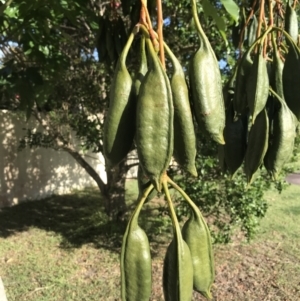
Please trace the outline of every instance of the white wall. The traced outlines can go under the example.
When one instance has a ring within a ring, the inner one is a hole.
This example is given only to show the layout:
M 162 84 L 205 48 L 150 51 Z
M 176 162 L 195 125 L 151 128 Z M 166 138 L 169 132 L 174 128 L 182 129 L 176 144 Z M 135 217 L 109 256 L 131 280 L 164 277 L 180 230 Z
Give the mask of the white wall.
M 22 129 L 24 126 L 24 121 L 19 119 L 14 115 L 9 112 L 4 111 L 0 111 L 0 207 L 5 206 L 13 205 L 25 200 L 38 199 L 54 194 L 61 194 L 70 192 L 73 188 L 81 188 L 88 186 L 95 185 L 94 181 L 87 174 L 76 162 L 71 156 L 62 151 L 57 151 L 42 148 L 33 150 L 27 148 L 20 152 L 17 151 L 19 139 L 23 137 L 26 132 Z M 106 181 L 103 156 L 95 154 L 88 154 L 85 158 L 98 172 L 104 181 Z M 32 119 L 28 125 L 32 128 L 37 128 L 38 126 Z

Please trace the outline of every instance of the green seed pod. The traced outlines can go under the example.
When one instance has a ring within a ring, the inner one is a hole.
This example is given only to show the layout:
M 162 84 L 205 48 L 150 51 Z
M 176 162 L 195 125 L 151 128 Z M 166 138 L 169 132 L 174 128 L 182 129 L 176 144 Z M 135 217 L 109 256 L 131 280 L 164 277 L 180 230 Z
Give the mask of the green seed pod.
M 226 114 L 226 123 L 224 131 L 225 142 L 224 149 L 224 159 L 228 170 L 233 178 L 236 172 L 242 164 L 244 160 L 245 155 L 247 146 L 247 115 L 245 114 L 241 115 L 238 119 L 234 119 L 234 115 L 233 104 L 231 103 L 228 108 Z
M 253 17 L 251 24 L 249 28 L 247 40 L 248 40 L 248 45 L 249 47 L 255 42 L 256 38 L 257 30 L 258 26 L 258 22 L 256 17 L 254 14 Z
M 273 95 L 269 95 L 266 106 L 266 109 L 269 122 L 269 141 L 272 133 L 273 118 L 274 120 L 275 112 L 281 107 L 278 107 L 278 103 L 280 102 L 276 101 L 276 100 Z
M 184 225 L 182 229 L 182 234 L 183 238 L 186 242 L 190 250 L 192 257 L 194 275 L 193 280 L 193 285 L 195 290 L 199 292 L 205 297 L 209 299 L 212 298 L 210 290 L 215 278 L 214 264 L 214 260 L 211 241 L 210 232 L 206 223 L 200 211 L 196 205 L 190 206 L 192 212 L 190 217 Z
M 126 28 L 122 18 L 121 19 L 120 15 L 114 27 L 113 31 L 113 35 L 115 47 L 118 56 L 122 55 L 121 54 L 124 46 L 125 46 L 126 40 L 127 35 L 125 29 Z
M 295 43 L 297 43 L 298 37 L 298 23 L 297 14 L 296 12 L 290 4 L 288 0 L 287 6 L 286 4 L 285 21 L 285 30 L 291 37 Z
M 121 1 L 122 10 L 125 17 L 127 15 L 130 14 L 131 10 L 131 1 L 129 0 L 121 0 Z
M 225 109 L 226 110 L 229 106 L 233 100 L 234 94 L 236 77 L 237 73 L 237 68 L 235 68 L 235 70 L 231 77 L 230 78 L 226 83 L 223 88 L 223 94 Z
M 281 107 L 275 112 L 273 121 L 272 122 L 272 133 L 269 139 L 269 144 L 267 152 L 264 159 L 264 164 L 266 168 L 274 180 L 276 180 L 278 174 L 282 168 L 284 164 L 288 162 L 291 157 L 293 152 L 294 142 L 296 134 L 295 117 L 283 100 L 279 102 L 281 102 Z
M 248 143 L 245 158 L 245 171 L 247 178 L 248 184 L 251 184 L 254 178 L 253 177 L 256 172 L 261 165 L 264 157 L 266 153 L 268 145 L 269 127 L 269 123 L 267 114 L 266 110 L 262 110 L 257 116 L 255 123 L 251 127 L 248 139 Z
M 253 64 L 246 84 L 247 102 L 250 110 L 250 114 L 252 117 L 252 123 L 254 124 L 256 117 L 265 107 L 267 100 L 269 92 L 269 80 L 267 66 L 266 61 L 263 56 L 263 48 L 260 44 L 260 48 L 255 56 Z
M 142 169 L 140 165 L 139 165 L 138 169 L 137 178 L 139 193 L 139 197 L 143 195 L 144 191 L 151 185 L 151 181 L 150 180 L 145 174 Z M 150 201 L 152 199 L 157 196 L 157 191 L 153 188 L 149 194 L 149 195 L 146 200 L 146 202 Z
M 106 21 L 106 29 L 105 27 L 106 33 L 105 38 L 105 43 L 109 59 L 108 62 L 111 63 L 115 63 L 118 57 L 117 50 L 115 45 L 114 32 L 114 26 L 111 21 L 107 18 Z
M 190 301 L 192 297 L 193 287 L 193 267 L 191 255 L 189 248 L 186 243 L 182 238 L 180 227 L 176 215 L 170 195 L 167 182 L 171 181 L 173 186 L 176 185 L 166 175 L 162 183 L 170 211 L 173 227 L 174 238 L 173 239 L 167 250 L 164 262 L 163 273 L 163 286 L 164 296 L 166 301 Z
M 165 301 L 190 301 L 192 297 L 193 285 L 193 268 L 191 254 L 188 246 L 184 240 L 178 241 L 175 237 L 168 247 L 164 261 L 163 274 L 163 289 L 164 293 Z
M 225 154 L 224 145 L 218 145 L 218 153 L 219 167 L 221 168 L 221 172 L 224 173 L 227 171 L 227 168 L 225 160 Z
M 111 86 L 109 107 L 104 126 L 104 132 L 103 145 L 104 155 L 110 165 L 114 166 L 124 159 L 132 147 L 135 130 L 135 112 L 136 102 L 132 92 L 132 79 L 126 67 L 126 58 L 134 37 L 135 35 L 131 34 L 125 47 L 118 61 L 115 71 L 114 77 Z
M 166 301 L 190 301 L 192 297 L 193 287 L 193 267 L 191 255 L 189 248 L 186 243 L 182 238 L 180 228 L 172 202 L 168 188 L 167 182 L 165 179 L 162 183 L 168 204 L 170 211 L 173 227 L 174 238 L 173 239 L 167 250 L 164 262 L 163 273 L 163 286 L 164 296 Z
M 140 86 L 139 95 L 137 105 L 137 120 L 136 141 L 138 156 L 143 170 L 153 184 L 156 190 L 160 192 L 162 177 L 166 170 L 170 162 L 173 151 L 173 117 L 174 113 L 170 83 L 149 38 L 146 42 L 150 60 L 150 64 L 149 69 Z M 159 152 L 157 152 L 157 146 L 159 146 Z
M 223 132 L 225 125 L 225 112 L 222 88 L 221 76 L 218 63 L 215 54 L 200 24 L 197 13 L 196 1 L 192 1 L 193 16 L 200 42 L 200 46 L 197 52 L 193 56 L 189 63 L 189 78 L 192 98 L 196 119 L 200 129 L 211 137 L 215 141 L 221 144 L 224 144 Z
M 282 80 L 283 84 L 284 98 L 290 110 L 294 113 L 298 120 L 300 120 L 300 87 L 299 83 L 300 61 L 300 52 L 297 46 L 291 43 L 290 44 L 289 50 L 286 56 L 284 65 L 283 69 Z
M 108 55 L 105 42 L 104 44 L 102 40 L 106 40 L 106 20 L 102 17 L 100 17 L 99 20 L 99 30 L 97 36 L 97 46 L 96 44 L 99 60 L 99 62 L 103 63 Z
M 122 301 L 148 301 L 151 294 L 151 259 L 149 242 L 145 232 L 138 226 L 138 219 L 143 203 L 153 186 L 151 185 L 140 198 L 140 201 L 133 214 L 127 226 L 123 239 L 121 254 L 121 293 Z
M 274 50 L 273 57 L 272 72 L 271 83 L 270 83 L 274 91 L 282 98 L 284 98 L 283 85 L 282 79 L 283 69 L 284 65 L 279 55 L 278 49 L 276 44 L 275 41 L 274 36 L 272 37 L 273 47 L 273 52 Z
M 242 10 L 240 10 L 239 17 L 239 23 L 231 26 L 232 30 L 231 31 L 231 37 L 232 43 L 235 48 L 238 48 L 240 43 L 241 33 L 244 27 L 245 27 L 245 28 L 243 37 L 247 36 L 247 26 L 246 28 L 245 25 L 246 20 L 245 19 L 245 15 Z M 243 42 L 245 41 L 241 41 Z M 243 43 L 242 44 L 243 47 Z
M 237 117 L 245 113 L 245 112 L 247 105 L 246 85 L 253 63 L 250 56 L 250 51 L 244 54 L 240 62 L 239 63 L 237 71 L 235 87 L 233 99 L 233 105 L 235 113 Z
M 136 76 L 135 75 L 134 88 L 134 92 L 136 96 L 138 96 L 141 83 L 144 77 L 147 72 L 148 68 L 147 64 L 147 60 L 145 48 L 145 37 L 143 36 L 141 37 L 140 50 L 140 64 L 138 72 Z
M 167 45 L 164 46 L 171 60 L 173 67 L 174 71 L 171 80 L 171 86 L 173 99 L 174 109 L 174 156 L 176 160 L 183 168 L 189 172 L 194 176 L 197 176 L 197 171 L 195 166 L 196 148 L 196 138 L 194 128 L 193 119 L 190 106 L 189 99 L 189 94 L 187 85 L 185 80 L 185 76 L 182 68 L 179 62 Z

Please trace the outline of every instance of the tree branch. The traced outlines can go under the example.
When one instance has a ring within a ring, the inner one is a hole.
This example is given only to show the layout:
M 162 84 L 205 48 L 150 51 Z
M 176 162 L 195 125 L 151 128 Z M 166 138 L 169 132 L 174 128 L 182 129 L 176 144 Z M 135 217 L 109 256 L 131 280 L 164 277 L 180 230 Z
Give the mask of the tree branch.
M 96 183 L 100 190 L 102 194 L 105 194 L 106 192 L 106 185 L 102 180 L 99 175 L 91 165 L 75 150 L 72 148 L 68 146 L 62 146 L 61 149 L 65 151 L 71 155 L 81 167 L 85 169 L 85 170 L 93 179 Z

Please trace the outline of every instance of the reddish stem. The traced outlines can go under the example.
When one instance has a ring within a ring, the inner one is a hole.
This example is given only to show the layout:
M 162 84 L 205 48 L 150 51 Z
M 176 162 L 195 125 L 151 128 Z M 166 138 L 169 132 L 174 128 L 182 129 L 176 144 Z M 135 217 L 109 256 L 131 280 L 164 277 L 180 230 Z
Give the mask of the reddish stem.
M 159 47 L 160 59 L 162 64 L 165 70 L 165 59 L 163 41 L 163 19 L 162 8 L 162 4 L 161 0 L 157 0 L 157 12 L 158 30 L 157 28 L 159 43 Z

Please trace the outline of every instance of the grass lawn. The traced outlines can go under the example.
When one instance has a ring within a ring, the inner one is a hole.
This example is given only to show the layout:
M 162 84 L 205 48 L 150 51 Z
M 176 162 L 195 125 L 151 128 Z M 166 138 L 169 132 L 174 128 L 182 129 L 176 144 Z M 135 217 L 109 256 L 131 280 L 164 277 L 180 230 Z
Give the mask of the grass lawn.
M 6 290 L 8 301 L 67 301 L 120 300 L 120 282 L 119 257 L 122 238 L 126 225 L 126 219 L 111 223 L 105 216 L 98 191 L 94 189 L 87 189 L 70 195 L 50 197 L 44 200 L 25 203 L 9 208 L 0 209 L 0 273 Z M 214 300 L 224 301 L 231 300 L 241 301 L 286 300 L 300 300 L 300 186 L 290 186 L 280 194 L 270 190 L 266 195 L 269 205 L 267 216 L 262 220 L 258 235 L 249 245 L 237 237 L 234 242 L 228 245 L 219 245 L 215 247 L 216 268 L 216 279 L 213 289 Z M 150 207 L 143 215 L 144 225 L 150 238 L 153 258 L 153 291 L 152 300 L 163 300 L 161 284 L 162 272 L 162 262 L 169 239 L 171 229 L 166 227 L 166 217 L 150 220 L 148 212 L 157 208 Z M 136 183 L 132 181 L 128 183 L 127 200 L 131 205 L 136 197 Z M 206 300 L 195 293 L 193 300 Z M 163 202 L 157 202 L 156 206 L 164 206 Z

